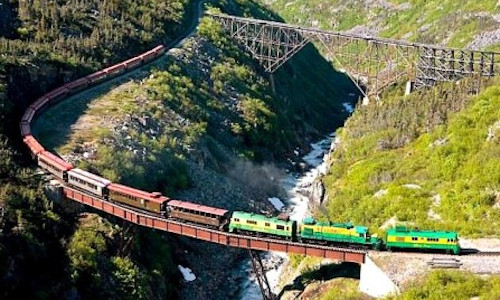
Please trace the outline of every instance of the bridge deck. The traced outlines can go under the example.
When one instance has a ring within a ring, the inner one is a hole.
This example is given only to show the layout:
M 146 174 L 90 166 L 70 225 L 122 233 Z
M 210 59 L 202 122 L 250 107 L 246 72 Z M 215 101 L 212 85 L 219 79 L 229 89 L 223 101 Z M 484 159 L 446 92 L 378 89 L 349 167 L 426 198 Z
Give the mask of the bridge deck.
M 344 262 L 364 263 L 365 256 L 366 252 L 364 251 L 299 243 L 293 242 L 233 234 L 175 221 L 146 214 L 122 207 L 99 198 L 90 196 L 74 189 L 64 186 L 63 193 L 65 197 L 95 208 L 141 226 L 152 228 L 223 245 L 240 248 L 267 251 L 274 251 L 306 255 L 314 256 L 332 259 Z

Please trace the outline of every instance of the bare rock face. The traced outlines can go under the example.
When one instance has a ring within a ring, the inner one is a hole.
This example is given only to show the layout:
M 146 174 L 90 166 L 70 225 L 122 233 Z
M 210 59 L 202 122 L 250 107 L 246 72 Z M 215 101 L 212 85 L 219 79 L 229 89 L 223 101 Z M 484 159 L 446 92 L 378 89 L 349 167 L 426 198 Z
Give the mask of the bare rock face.
M 310 195 L 312 202 L 316 205 L 322 205 L 323 202 L 325 197 L 325 189 L 322 181 L 318 177 L 313 183 L 311 189 L 311 195 Z

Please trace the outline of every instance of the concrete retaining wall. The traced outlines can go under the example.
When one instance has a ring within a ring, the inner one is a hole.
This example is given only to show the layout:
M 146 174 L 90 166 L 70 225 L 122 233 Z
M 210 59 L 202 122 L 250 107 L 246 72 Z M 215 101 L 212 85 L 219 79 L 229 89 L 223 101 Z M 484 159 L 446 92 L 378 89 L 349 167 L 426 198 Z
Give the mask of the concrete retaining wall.
M 365 263 L 361 265 L 360 278 L 359 288 L 361 292 L 365 293 L 373 297 L 377 298 L 386 296 L 390 294 L 395 294 L 399 293 L 399 289 L 396 284 L 394 284 L 387 274 L 382 271 L 370 258 L 368 255 L 365 258 Z

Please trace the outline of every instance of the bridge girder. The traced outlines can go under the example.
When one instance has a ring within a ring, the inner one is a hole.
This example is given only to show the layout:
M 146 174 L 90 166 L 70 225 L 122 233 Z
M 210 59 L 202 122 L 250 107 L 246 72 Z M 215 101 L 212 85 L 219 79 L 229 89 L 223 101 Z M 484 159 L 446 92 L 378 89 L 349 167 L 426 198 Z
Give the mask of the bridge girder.
M 385 88 L 395 83 L 403 78 L 414 83 L 415 88 L 432 86 L 439 82 L 455 81 L 467 76 L 472 76 L 477 78 L 494 76 L 500 73 L 500 53 L 448 48 L 405 41 L 371 37 L 344 32 L 335 32 L 297 26 L 277 22 L 238 17 L 218 14 L 209 14 L 209 16 L 219 22 L 224 30 L 233 38 L 242 44 L 262 66 L 266 72 L 273 73 L 294 55 L 310 42 L 317 42 L 317 45 L 338 68 L 349 76 L 363 95 L 368 98 L 378 97 L 379 93 Z
M 251 260 L 252 268 L 255 275 L 264 300 L 275 300 L 276 296 L 273 293 L 267 278 L 266 274 L 259 251 L 250 249 L 248 249 Z

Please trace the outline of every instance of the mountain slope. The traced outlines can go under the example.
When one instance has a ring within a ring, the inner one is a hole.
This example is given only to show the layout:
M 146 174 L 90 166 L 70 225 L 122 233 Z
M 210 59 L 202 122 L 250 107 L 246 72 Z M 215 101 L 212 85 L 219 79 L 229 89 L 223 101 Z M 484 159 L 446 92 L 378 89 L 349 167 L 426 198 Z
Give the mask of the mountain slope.
M 351 220 L 357 223 L 368 224 L 375 230 L 392 218 L 402 221 L 414 222 L 417 227 L 459 231 L 460 235 L 477 236 L 499 236 L 500 198 L 500 139 L 500 95 L 499 80 L 495 80 L 480 96 L 457 95 L 453 98 L 450 85 L 439 92 L 437 87 L 433 95 L 427 97 L 418 92 L 407 97 L 398 96 L 391 98 L 376 106 L 361 106 L 348 121 L 339 136 L 341 146 L 333 152 L 330 171 L 323 179 L 328 193 L 329 217 L 336 220 Z
M 359 1 L 317 0 L 312 1 L 302 0 L 289 1 L 283 0 L 262 0 L 263 3 L 282 16 L 286 22 L 330 30 L 348 31 L 375 36 L 387 37 L 425 43 L 446 45 L 452 47 L 469 47 L 477 49 L 500 49 L 500 42 L 498 38 L 500 30 L 500 5 L 497 0 L 471 1 L 457 1 L 451 0 L 437 1 L 415 0 L 363 0 Z

